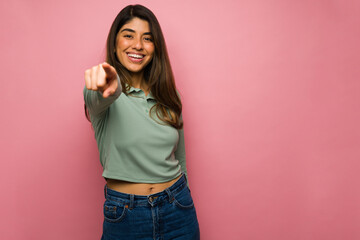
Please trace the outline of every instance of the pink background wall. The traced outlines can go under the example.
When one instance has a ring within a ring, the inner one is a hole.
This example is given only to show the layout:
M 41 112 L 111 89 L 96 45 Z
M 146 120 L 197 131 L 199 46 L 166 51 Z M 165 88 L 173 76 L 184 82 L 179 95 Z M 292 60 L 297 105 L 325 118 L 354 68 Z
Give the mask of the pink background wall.
M 202 239 L 209 240 L 227 239 L 276 240 L 360 240 L 360 66 L 360 1 L 320 0 L 289 1 L 285 0 L 159 1 L 139 1 L 153 10 L 162 25 L 184 107 L 185 132 L 190 184 L 198 213 Z M 1 103 L 0 239 L 27 240 L 100 239 L 102 225 L 103 181 L 93 132 L 83 113 L 84 69 L 103 61 L 107 33 L 116 13 L 132 1 L 44 1 L 28 1 L 12 0 L 0 2 L 1 50 Z

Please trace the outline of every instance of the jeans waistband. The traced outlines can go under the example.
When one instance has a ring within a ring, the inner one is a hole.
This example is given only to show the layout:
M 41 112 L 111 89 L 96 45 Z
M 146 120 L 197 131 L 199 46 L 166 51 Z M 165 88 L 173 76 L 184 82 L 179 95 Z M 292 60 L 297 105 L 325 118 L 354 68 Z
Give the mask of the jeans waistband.
M 109 188 L 105 184 L 104 190 L 104 194 L 106 199 L 112 201 L 125 204 L 129 204 L 130 209 L 136 206 L 146 206 L 149 204 L 153 206 L 162 201 L 167 200 L 171 202 L 174 200 L 174 195 L 179 192 L 185 187 L 187 186 L 187 181 L 186 176 L 183 172 L 182 175 L 173 185 L 166 189 L 160 192 L 148 195 L 141 195 L 129 194 L 116 191 Z

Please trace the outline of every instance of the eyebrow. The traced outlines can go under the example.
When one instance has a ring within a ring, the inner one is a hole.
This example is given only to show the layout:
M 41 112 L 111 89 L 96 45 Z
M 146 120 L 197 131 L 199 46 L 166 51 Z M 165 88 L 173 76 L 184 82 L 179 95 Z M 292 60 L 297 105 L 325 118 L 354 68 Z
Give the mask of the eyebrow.
M 135 30 L 127 28 L 124 29 L 119 32 L 122 32 L 127 31 L 135 33 Z M 150 32 L 147 32 L 143 33 L 143 35 L 152 35 L 152 33 Z

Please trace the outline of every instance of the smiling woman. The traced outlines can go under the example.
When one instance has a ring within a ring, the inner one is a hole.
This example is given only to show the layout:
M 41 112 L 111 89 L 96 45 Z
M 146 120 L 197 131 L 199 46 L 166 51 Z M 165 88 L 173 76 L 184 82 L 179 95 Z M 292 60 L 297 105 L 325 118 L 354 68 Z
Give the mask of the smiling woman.
M 154 51 L 154 45 L 152 40 L 152 36 L 148 22 L 136 17 L 122 27 L 117 35 L 116 42 L 116 55 L 121 64 L 131 73 L 132 79 L 132 85 L 135 87 L 147 90 L 148 86 L 140 86 L 141 81 L 143 72 L 142 70 L 149 64 L 153 57 Z
M 85 81 L 84 96 L 86 113 L 93 126 L 103 168 L 103 176 L 107 182 L 105 186 L 104 218 L 102 239 L 178 239 L 195 240 L 200 239 L 200 232 L 195 208 L 188 185 L 186 165 L 181 101 L 178 95 L 161 28 L 154 14 L 148 9 L 140 5 L 130 5 L 123 9 L 114 20 L 107 39 L 107 62 L 93 67 L 85 71 Z

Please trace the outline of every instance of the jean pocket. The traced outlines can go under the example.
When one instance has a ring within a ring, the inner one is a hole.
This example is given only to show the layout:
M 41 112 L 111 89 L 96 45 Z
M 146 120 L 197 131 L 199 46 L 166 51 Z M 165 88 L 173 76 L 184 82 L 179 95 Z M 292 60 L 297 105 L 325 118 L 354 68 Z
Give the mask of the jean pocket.
M 179 192 L 174 195 L 174 201 L 175 205 L 179 207 L 180 208 L 185 209 L 189 209 L 194 207 L 194 203 L 192 198 L 191 195 L 190 190 L 188 186 L 186 186 Z
M 104 219 L 109 222 L 119 222 L 123 220 L 125 218 L 126 214 L 128 208 L 127 205 L 111 201 L 107 200 L 106 200 L 104 204 L 103 210 L 104 212 Z

